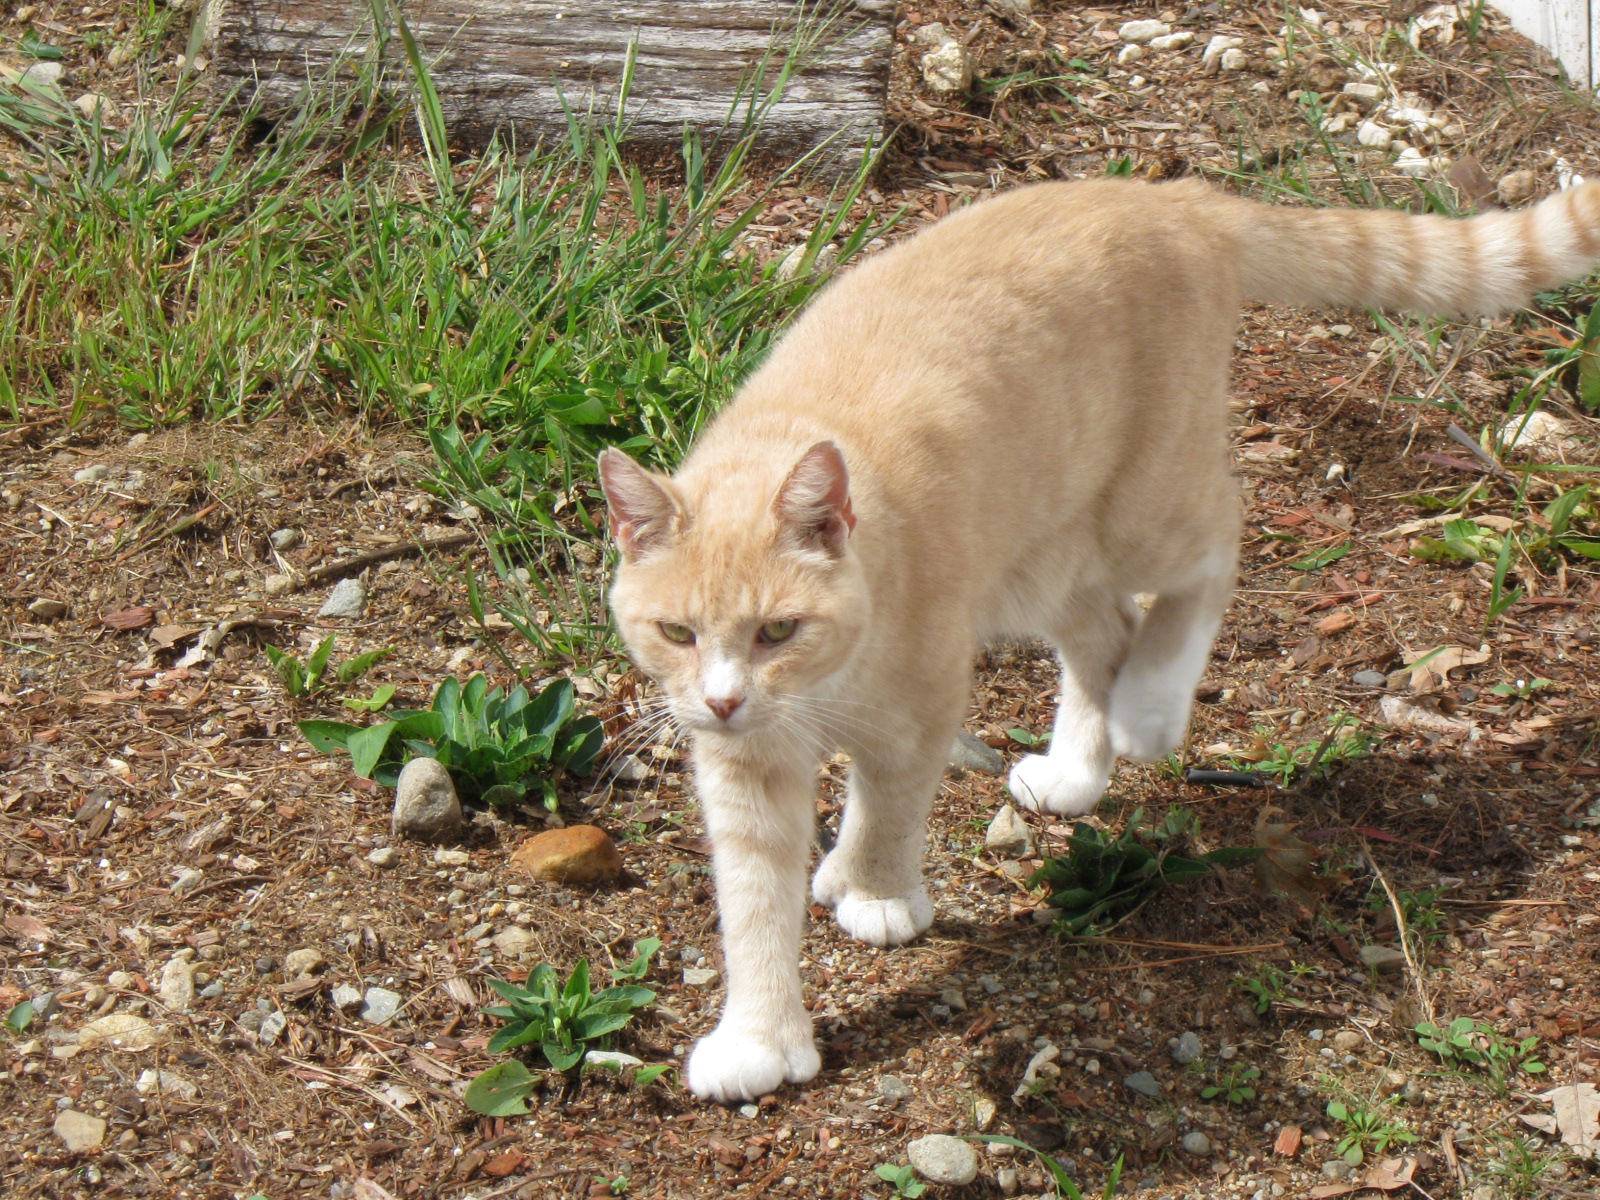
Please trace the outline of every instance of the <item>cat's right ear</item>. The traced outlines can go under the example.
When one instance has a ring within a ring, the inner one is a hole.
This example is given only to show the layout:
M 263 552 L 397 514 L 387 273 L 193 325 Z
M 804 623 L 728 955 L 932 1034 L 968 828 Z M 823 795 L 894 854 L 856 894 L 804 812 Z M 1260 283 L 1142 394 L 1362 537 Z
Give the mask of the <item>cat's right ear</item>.
M 626 453 L 615 448 L 607 448 L 600 454 L 598 462 L 600 480 L 608 505 L 610 527 L 625 560 L 631 561 L 668 538 L 680 524 L 682 511 L 663 477 L 642 467 Z

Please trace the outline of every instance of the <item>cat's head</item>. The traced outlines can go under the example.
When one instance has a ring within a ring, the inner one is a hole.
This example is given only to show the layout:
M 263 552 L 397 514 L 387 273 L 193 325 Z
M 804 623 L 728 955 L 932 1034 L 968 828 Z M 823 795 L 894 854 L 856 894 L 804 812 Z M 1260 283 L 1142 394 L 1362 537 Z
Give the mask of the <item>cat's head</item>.
M 807 700 L 826 693 L 829 680 L 847 664 L 866 627 L 869 605 L 860 565 L 850 541 L 854 526 L 845 461 L 834 443 L 822 441 L 805 452 L 785 475 L 765 463 L 669 478 L 646 470 L 622 452 L 609 448 L 600 456 L 600 473 L 622 562 L 610 594 L 612 609 L 635 664 L 663 684 L 680 725 L 697 733 L 729 738 L 815 726 Z

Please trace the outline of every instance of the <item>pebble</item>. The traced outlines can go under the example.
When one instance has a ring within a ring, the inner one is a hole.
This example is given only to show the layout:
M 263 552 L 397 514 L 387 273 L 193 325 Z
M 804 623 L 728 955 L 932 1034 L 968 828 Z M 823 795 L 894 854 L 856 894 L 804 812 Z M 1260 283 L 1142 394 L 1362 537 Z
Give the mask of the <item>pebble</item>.
M 1368 120 L 1360 123 L 1356 130 L 1356 140 L 1360 145 L 1373 148 L 1387 147 L 1392 139 L 1391 132 L 1385 127 L 1373 121 Z
M 371 1024 L 385 1024 L 394 1018 L 402 1003 L 402 997 L 394 991 L 378 987 L 369 987 L 365 994 L 365 1005 L 361 1014 L 362 1018 Z
M 1130 1074 L 1123 1081 L 1125 1086 L 1138 1094 L 1151 1098 L 1157 1098 L 1160 1094 L 1160 1086 L 1149 1072 L 1141 1071 Z
M 1335 1158 L 1322 1163 L 1321 1172 L 1324 1177 L 1330 1180 L 1342 1180 L 1348 1178 L 1353 1170 L 1350 1164 L 1341 1158 Z
M 447 768 L 433 758 L 419 757 L 407 763 L 401 770 L 391 822 L 391 835 L 416 840 L 436 840 L 454 836 L 462 827 L 462 809 Z
M 112 120 L 116 117 L 115 108 L 106 97 L 95 93 L 83 93 L 73 101 L 74 106 L 82 113 L 85 119 L 92 120 L 98 116 L 104 124 Z
M 759 1115 L 760 1111 L 759 1106 L 753 1103 L 748 1103 L 739 1107 L 739 1114 L 747 1119 L 753 1119 Z
M 470 855 L 467 851 L 450 849 L 441 849 L 434 852 L 434 862 L 438 865 L 447 867 L 464 866 L 470 863 Z
M 300 544 L 301 537 L 300 532 L 292 528 L 284 528 L 272 532 L 269 536 L 269 543 L 275 551 L 283 552 L 293 549 Z
M 1179 1064 L 1187 1064 L 1199 1060 L 1203 1055 L 1204 1051 L 1203 1044 L 1198 1035 L 1191 1031 L 1181 1035 L 1170 1049 L 1170 1057 Z
M 272 973 L 276 968 L 277 964 L 275 959 L 270 956 L 265 955 L 257 957 L 253 965 L 255 970 L 258 974 L 265 975 Z
M 220 981 L 214 981 L 202 988 L 198 994 L 202 999 L 215 999 L 224 995 L 226 990 Z
M 185 1012 L 192 1003 L 195 993 L 193 950 L 188 948 L 178 951 L 163 969 L 157 992 L 158 999 L 172 1012 Z
M 532 950 L 535 940 L 533 934 L 526 929 L 518 926 L 510 926 L 492 937 L 492 944 L 499 954 L 507 958 L 515 958 Z
M 114 990 L 125 991 L 135 986 L 135 978 L 130 972 L 118 970 L 110 973 L 107 977 L 106 986 Z
M 1208 41 L 1202 56 L 1202 67 L 1205 71 L 1214 72 L 1220 63 L 1221 58 L 1229 49 L 1236 49 L 1242 46 L 1242 42 L 1239 38 L 1222 35 L 1215 35 Z
M 1148 44 L 1151 50 L 1162 52 L 1178 50 L 1185 48 L 1194 42 L 1195 36 L 1192 31 L 1183 30 L 1152 38 Z
M 198 1098 L 199 1088 L 194 1083 L 175 1073 L 163 1070 L 147 1069 L 140 1074 L 134 1089 L 141 1095 L 157 1094 L 187 1102 L 192 1102 Z
M 985 849 L 1012 858 L 1031 857 L 1035 852 L 1035 843 L 1031 829 L 1013 806 L 1005 803 L 996 813 L 989 825 L 985 835 Z
M 542 832 L 522 843 L 512 855 L 511 865 L 535 877 L 560 883 L 591 885 L 615 881 L 622 873 L 622 859 L 615 845 L 603 831 L 593 826 L 579 825 Z
M 76 471 L 73 476 L 74 482 L 85 485 L 91 485 L 105 480 L 110 474 L 110 467 L 106 464 L 94 464 Z
M 170 891 L 173 896 L 180 895 L 200 885 L 205 879 L 204 871 L 197 869 L 189 868 L 181 871 L 172 885 Z
M 325 968 L 328 964 L 322 952 L 314 948 L 304 948 L 289 952 L 284 959 L 284 970 L 287 975 L 294 978 L 310 975 Z
M 584 1057 L 586 1065 L 617 1070 L 644 1067 L 643 1061 L 635 1056 L 618 1051 L 604 1050 L 588 1050 Z
M 996 1172 L 996 1182 L 1002 1193 L 1008 1196 L 1015 1194 L 1020 1188 L 1019 1178 L 1017 1169 L 1012 1167 L 1003 1167 Z
M 879 1095 L 886 1101 L 894 1102 L 909 1098 L 915 1094 L 914 1088 L 898 1076 L 890 1075 L 879 1076 L 878 1083 Z
M 1368 945 L 1360 947 L 1359 956 L 1362 962 L 1367 968 L 1380 974 L 1394 974 L 1404 971 L 1407 966 L 1405 955 L 1399 950 L 1392 947 L 1377 945 Z
M 715 987 L 720 977 L 718 972 L 714 969 L 708 968 L 691 968 L 683 969 L 683 983 L 687 986 L 701 988 Z
M 279 597 L 287 594 L 294 589 L 294 580 L 291 575 L 282 573 L 270 573 L 263 579 L 263 595 L 269 598 Z
M 357 618 L 361 616 L 365 606 L 367 597 L 366 586 L 357 578 L 346 578 L 337 583 L 318 612 L 318 616 L 324 618 Z
M 261 1041 L 267 1044 L 275 1042 L 287 1028 L 287 1017 L 280 1010 L 269 1013 L 261 1014 L 258 1030 Z
M 1244 50 L 1237 48 L 1230 48 L 1223 51 L 1219 60 L 1222 71 L 1240 71 L 1245 69 L 1248 64 L 1248 57 Z
M 255 1009 L 247 1009 L 239 1014 L 236 1020 L 241 1027 L 249 1031 L 256 1032 L 260 1030 L 266 1015 Z
M 1123 42 L 1138 43 L 1147 43 L 1158 37 L 1162 37 L 1171 34 L 1171 27 L 1163 21 L 1146 19 L 1126 22 L 1118 30 L 1118 36 Z
M 366 861 L 379 868 L 390 868 L 396 865 L 399 859 L 398 851 L 392 846 L 385 846 L 374 849 L 366 855 Z
M 1209 1154 L 1211 1150 L 1211 1141 L 1205 1133 L 1198 1131 L 1193 1131 L 1183 1136 L 1180 1143 L 1184 1152 L 1197 1156 L 1204 1156 Z
M 642 783 L 650 778 L 650 769 L 646 763 L 636 755 L 628 754 L 618 761 L 611 773 L 613 780 L 624 783 Z
M 103 1143 L 108 1123 L 103 1119 L 69 1109 L 65 1109 L 58 1113 L 53 1124 L 53 1131 L 65 1146 L 69 1153 L 80 1154 L 96 1149 Z
M 78 1045 L 84 1052 L 105 1045 L 120 1052 L 137 1053 L 152 1049 L 163 1041 L 162 1032 L 143 1017 L 130 1013 L 113 1013 L 86 1023 L 78 1032 Z
M 998 776 L 1005 772 L 1005 761 L 1000 752 L 970 733 L 962 730 L 957 735 L 949 753 L 949 767 L 956 769 L 974 771 L 979 773 Z
M 933 1134 L 912 1141 L 908 1147 L 908 1156 L 911 1166 L 921 1175 L 932 1182 L 954 1186 L 963 1186 L 972 1182 L 976 1177 L 979 1163 L 977 1153 L 969 1142 L 949 1135 Z
M 359 989 L 347 984 L 342 984 L 334 987 L 330 993 L 330 1001 L 336 1009 L 342 1011 L 350 1008 L 361 1002 L 363 997 Z
M 1364 1042 L 1363 1037 L 1357 1031 L 1345 1030 L 1335 1034 L 1333 1038 L 1333 1047 L 1339 1052 L 1348 1053 L 1360 1048 Z
M 985 1096 L 981 1096 L 974 1102 L 973 1111 L 973 1125 L 980 1132 L 985 1131 L 992 1125 L 998 1114 L 998 1106 L 992 1098 Z
M 1353 677 L 1352 682 L 1359 686 L 1377 688 L 1382 688 L 1386 686 L 1387 678 L 1384 673 L 1369 669 L 1356 673 Z
M 61 1011 L 61 1007 L 56 995 L 52 992 L 44 992 L 32 997 L 30 1001 L 33 1007 L 34 1019 L 42 1021 L 48 1019 Z
M 1500 179 L 1497 186 L 1497 197 L 1503 205 L 1512 206 L 1519 204 L 1531 198 L 1536 190 L 1537 182 L 1534 170 L 1517 170 L 1509 173 Z
M 40 597 L 32 601 L 27 607 L 27 611 L 38 620 L 51 620 L 63 614 L 67 607 L 65 603 L 57 599 L 46 597 Z
M 970 86 L 973 75 L 973 63 L 969 50 L 953 40 L 940 45 L 922 56 L 921 63 L 922 76 L 927 85 L 935 92 L 963 92 Z
M 97 1008 L 106 1000 L 108 993 L 105 987 L 98 985 L 92 985 L 86 991 L 84 997 L 84 1004 L 90 1008 Z

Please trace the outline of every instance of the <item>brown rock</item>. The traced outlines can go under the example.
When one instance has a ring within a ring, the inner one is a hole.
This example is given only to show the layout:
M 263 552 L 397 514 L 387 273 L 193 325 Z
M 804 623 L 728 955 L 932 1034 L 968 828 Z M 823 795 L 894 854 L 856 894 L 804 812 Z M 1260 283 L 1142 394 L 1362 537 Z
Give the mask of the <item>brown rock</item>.
M 538 878 L 568 884 L 597 884 L 617 880 L 622 870 L 621 856 L 610 838 L 601 830 L 592 826 L 574 826 L 544 832 L 524 842 L 512 855 L 512 865 Z

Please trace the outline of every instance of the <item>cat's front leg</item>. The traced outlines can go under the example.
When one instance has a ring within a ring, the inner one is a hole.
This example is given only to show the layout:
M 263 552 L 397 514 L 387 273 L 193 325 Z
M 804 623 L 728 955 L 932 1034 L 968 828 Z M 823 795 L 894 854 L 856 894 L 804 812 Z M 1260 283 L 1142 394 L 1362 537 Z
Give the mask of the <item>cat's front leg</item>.
M 707 747 L 697 747 L 695 756 L 698 785 L 711 839 L 727 980 L 727 996 L 723 1015 L 715 1030 L 696 1045 L 687 1064 L 688 1086 L 699 1097 L 725 1103 L 753 1100 L 787 1082 L 804 1082 L 821 1069 L 810 1018 L 802 1003 L 799 961 L 805 911 L 805 876 L 813 827 L 814 772 L 811 763 L 758 764 L 726 760 Z

